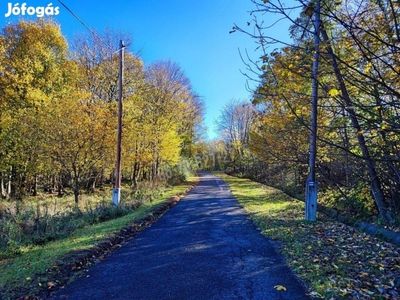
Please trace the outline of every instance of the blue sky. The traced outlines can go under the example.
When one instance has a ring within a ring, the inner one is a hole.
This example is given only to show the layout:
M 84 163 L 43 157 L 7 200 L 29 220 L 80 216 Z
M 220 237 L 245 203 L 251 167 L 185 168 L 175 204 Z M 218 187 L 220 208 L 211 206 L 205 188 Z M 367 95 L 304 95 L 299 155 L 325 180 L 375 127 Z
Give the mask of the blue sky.
M 92 29 L 101 31 L 107 27 L 117 30 L 121 30 L 133 36 L 133 52 L 141 50 L 141 57 L 146 64 L 159 60 L 171 60 L 179 64 L 191 82 L 194 90 L 205 100 L 206 108 L 205 125 L 209 128 L 207 136 L 211 139 L 216 137 L 214 122 L 218 117 L 224 105 L 231 99 L 251 99 L 251 94 L 246 88 L 246 79 L 239 70 L 245 71 L 245 67 L 239 55 L 238 50 L 247 51 L 255 58 L 262 54 L 255 52 L 256 44 L 251 38 L 244 34 L 239 33 L 229 34 L 234 24 L 245 27 L 247 22 L 253 20 L 249 13 L 254 8 L 254 4 L 249 0 L 208 0 L 196 1 L 174 0 L 116 0 L 112 1 L 78 0 L 62 0 L 70 9 Z M 32 0 L 25 2 L 27 7 L 48 6 L 51 2 L 54 7 L 59 7 L 59 14 L 54 17 L 61 25 L 62 32 L 68 39 L 72 39 L 74 35 L 88 30 L 75 18 L 56 0 Z M 1 27 L 10 22 L 17 22 L 23 16 L 15 16 L 5 17 L 9 3 L 22 5 L 23 1 L 1 1 Z M 279 35 L 286 35 L 286 29 L 276 26 L 275 33 Z

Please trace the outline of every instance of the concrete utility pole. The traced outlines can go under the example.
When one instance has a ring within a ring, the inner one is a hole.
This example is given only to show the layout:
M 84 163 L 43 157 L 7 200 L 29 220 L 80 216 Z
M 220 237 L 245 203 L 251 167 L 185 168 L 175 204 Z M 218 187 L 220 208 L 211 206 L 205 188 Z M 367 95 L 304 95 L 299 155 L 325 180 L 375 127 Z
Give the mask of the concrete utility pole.
M 120 46 L 119 53 L 120 51 L 119 60 L 119 87 L 118 110 L 118 114 L 117 137 L 117 152 L 116 159 L 115 182 L 115 186 L 113 190 L 112 200 L 113 204 L 118 205 L 120 202 L 121 178 L 121 153 L 122 131 L 122 111 L 123 107 L 122 103 L 123 97 L 123 81 L 124 75 L 123 77 L 124 63 L 124 50 L 125 46 L 122 40 L 120 42 Z
M 317 199 L 318 185 L 316 181 L 316 175 L 315 166 L 317 150 L 316 144 L 317 136 L 317 115 L 318 93 L 318 70 L 320 53 L 319 49 L 320 43 L 320 28 L 321 24 L 320 11 L 320 0 L 317 0 L 314 10 L 314 25 L 315 29 L 314 38 L 314 58 L 312 68 L 312 85 L 311 108 L 310 140 L 309 161 L 309 173 L 306 185 L 305 214 L 305 219 L 309 221 L 316 221 L 317 203 Z

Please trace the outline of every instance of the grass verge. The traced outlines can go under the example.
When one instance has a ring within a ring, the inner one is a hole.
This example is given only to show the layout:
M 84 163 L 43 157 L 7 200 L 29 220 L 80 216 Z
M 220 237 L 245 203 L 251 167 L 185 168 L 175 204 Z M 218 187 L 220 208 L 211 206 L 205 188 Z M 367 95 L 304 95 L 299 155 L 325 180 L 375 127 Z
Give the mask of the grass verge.
M 126 216 L 78 229 L 68 238 L 51 242 L 41 246 L 35 246 L 24 248 L 19 256 L 6 260 L 0 261 L 0 299 L 39 299 L 46 296 L 80 275 L 89 267 L 111 253 L 113 249 L 118 248 L 126 239 L 135 235 L 141 230 L 153 222 L 175 202 L 179 199 L 179 195 L 184 195 L 199 179 L 194 177 L 189 182 L 168 188 L 161 196 L 146 204 Z
M 276 189 L 246 179 L 234 177 L 221 173 L 215 173 L 228 183 L 233 194 L 250 215 L 254 223 L 261 229 L 262 233 L 276 242 L 280 251 L 286 258 L 287 263 L 308 287 L 311 296 L 323 299 L 400 299 L 400 253 L 398 248 L 391 244 L 370 236 L 346 225 L 319 214 L 317 222 L 305 222 L 304 217 L 304 203 L 294 199 Z

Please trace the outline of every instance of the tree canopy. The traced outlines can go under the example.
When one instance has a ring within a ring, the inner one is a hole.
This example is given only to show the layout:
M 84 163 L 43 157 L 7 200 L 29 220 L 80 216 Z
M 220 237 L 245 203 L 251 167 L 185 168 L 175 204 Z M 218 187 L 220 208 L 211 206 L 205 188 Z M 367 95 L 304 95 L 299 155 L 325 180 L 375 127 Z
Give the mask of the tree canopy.
M 323 202 L 342 210 L 369 215 L 379 215 L 382 219 L 392 222 L 399 219 L 400 198 L 399 105 L 399 45 L 400 35 L 398 3 L 392 0 L 378 1 L 322 1 L 321 6 L 322 24 L 320 30 L 320 66 L 317 79 L 319 91 L 318 108 L 318 144 L 317 168 Z M 249 167 L 249 175 L 278 186 L 296 194 L 302 194 L 307 174 L 307 163 L 310 126 L 312 63 L 314 51 L 313 40 L 313 18 L 315 10 L 314 2 L 295 1 L 290 6 L 278 1 L 252 1 L 256 7 L 252 13 L 253 19 L 248 25 L 254 24 L 254 31 L 234 25 L 233 31 L 245 33 L 255 39 L 260 55 L 258 60 L 249 60 L 246 64 L 248 78 L 259 82 L 253 97 L 253 104 L 257 109 L 257 116 L 250 135 L 249 150 L 266 166 L 261 170 Z M 273 35 L 274 24 L 269 24 L 269 19 L 264 16 L 274 16 L 290 23 L 289 33 L 293 42 L 281 41 Z
M 36 191 L 38 183 L 42 186 L 50 185 L 61 192 L 66 186 L 71 188 L 78 203 L 82 188 L 93 189 L 99 182 L 112 181 L 115 165 L 119 59 L 116 46 L 122 37 L 129 43 L 130 37 L 126 34 L 109 30 L 102 33 L 78 36 L 72 42 L 70 48 L 57 23 L 40 19 L 36 21 L 23 21 L 5 26 L 0 35 L 0 117 L 0 162 L 2 197 L 21 196 Z M 143 180 L 159 181 L 167 179 L 161 176 L 162 170 L 174 168 L 181 159 L 190 159 L 190 151 L 196 140 L 196 127 L 201 124 L 204 107 L 201 99 L 192 89 L 189 80 L 177 64 L 169 61 L 161 61 L 145 66 L 140 57 L 128 51 L 125 55 L 123 91 L 124 106 L 123 117 L 123 179 L 137 187 L 138 181 Z

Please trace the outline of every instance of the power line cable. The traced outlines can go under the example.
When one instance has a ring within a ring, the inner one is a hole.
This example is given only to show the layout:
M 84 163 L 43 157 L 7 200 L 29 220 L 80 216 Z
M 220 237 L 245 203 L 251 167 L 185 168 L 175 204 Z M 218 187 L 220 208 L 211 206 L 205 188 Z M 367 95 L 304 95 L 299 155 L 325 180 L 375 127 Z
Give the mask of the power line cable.
M 91 34 L 95 37 L 108 48 L 113 51 L 115 50 L 107 44 L 98 34 L 94 31 L 81 19 L 65 4 L 60 0 L 57 1 L 69 12 L 87 29 L 89 30 Z M 121 50 L 122 49 L 118 49 L 118 50 L 113 53 L 115 53 Z

